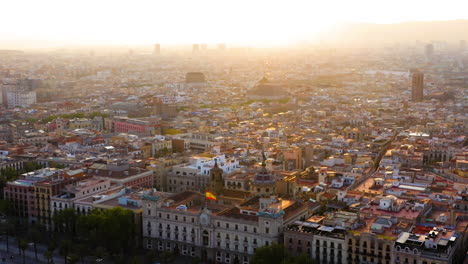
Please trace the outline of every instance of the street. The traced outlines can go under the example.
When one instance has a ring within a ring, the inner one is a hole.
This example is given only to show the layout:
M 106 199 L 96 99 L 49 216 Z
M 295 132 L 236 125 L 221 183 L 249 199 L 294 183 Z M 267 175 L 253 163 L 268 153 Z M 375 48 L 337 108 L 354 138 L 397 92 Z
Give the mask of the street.
M 9 237 L 9 252 L 7 252 L 7 246 L 5 236 L 2 236 L 0 242 L 0 264 L 5 264 L 3 263 L 11 264 L 15 263 L 16 264 L 23 264 L 23 256 L 19 254 L 17 244 L 15 238 Z M 29 245 L 25 252 L 26 257 L 24 262 L 28 264 L 37 263 L 48 263 L 44 256 L 44 252 L 48 249 L 42 245 L 37 245 L 37 254 L 38 260 L 35 259 L 34 247 L 33 245 Z M 58 250 L 59 249 L 55 250 L 53 260 L 55 264 L 59 264 L 64 263 L 64 258 L 58 254 Z M 13 259 L 10 257 L 13 256 Z

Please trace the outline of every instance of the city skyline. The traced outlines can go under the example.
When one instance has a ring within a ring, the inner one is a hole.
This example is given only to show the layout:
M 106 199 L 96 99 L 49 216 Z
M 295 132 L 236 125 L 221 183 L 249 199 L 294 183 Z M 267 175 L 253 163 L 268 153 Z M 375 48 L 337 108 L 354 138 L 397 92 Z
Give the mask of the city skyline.
M 101 0 L 97 1 L 19 0 L 2 4 L 0 37 L 0 262 L 6 264 L 54 263 L 147 264 L 453 264 L 468 263 L 468 15 L 464 1 L 342 0 L 317 1 L 289 0 L 219 1 Z

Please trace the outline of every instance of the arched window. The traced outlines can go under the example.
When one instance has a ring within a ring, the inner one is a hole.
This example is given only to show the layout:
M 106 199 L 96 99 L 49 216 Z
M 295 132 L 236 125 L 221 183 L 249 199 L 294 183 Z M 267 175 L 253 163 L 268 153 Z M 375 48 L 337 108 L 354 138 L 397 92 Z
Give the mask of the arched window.
M 204 230 L 202 234 L 203 241 L 203 245 L 205 246 L 208 246 L 209 244 L 209 235 L 208 231 Z

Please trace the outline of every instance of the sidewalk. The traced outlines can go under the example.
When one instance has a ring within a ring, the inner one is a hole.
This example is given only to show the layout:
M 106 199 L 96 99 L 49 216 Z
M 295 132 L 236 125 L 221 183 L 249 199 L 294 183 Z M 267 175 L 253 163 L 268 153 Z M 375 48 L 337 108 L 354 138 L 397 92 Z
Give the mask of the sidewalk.
M 17 250 L 16 252 L 12 251 L 12 248 L 10 248 L 10 252 L 8 253 L 5 248 L 1 248 L 0 251 L 0 264 L 21 264 L 23 263 L 23 259 L 22 255 L 17 254 Z M 36 261 L 34 257 L 34 251 L 32 255 L 32 256 L 27 253 L 26 254 L 25 263 L 30 264 L 40 264 L 44 263 L 45 264 L 47 262 L 39 260 L 40 261 Z M 13 256 L 13 259 L 10 257 Z
M 23 257 L 19 253 L 17 245 L 15 239 L 10 237 L 9 242 L 9 252 L 7 252 L 6 247 L 6 242 L 4 239 L 0 240 L 0 264 L 8 263 L 23 264 Z M 29 246 L 25 251 L 26 259 L 26 264 L 46 264 L 47 262 L 43 254 L 45 251 L 44 247 L 38 245 L 37 250 L 37 254 L 38 260 L 35 259 L 35 254 L 33 246 Z M 54 260 L 54 264 L 59 264 L 64 263 L 63 257 L 59 256 L 57 252 L 55 252 L 53 260 Z M 2 262 L 4 257 L 6 258 L 5 262 Z M 13 256 L 13 261 L 11 260 L 10 256 Z

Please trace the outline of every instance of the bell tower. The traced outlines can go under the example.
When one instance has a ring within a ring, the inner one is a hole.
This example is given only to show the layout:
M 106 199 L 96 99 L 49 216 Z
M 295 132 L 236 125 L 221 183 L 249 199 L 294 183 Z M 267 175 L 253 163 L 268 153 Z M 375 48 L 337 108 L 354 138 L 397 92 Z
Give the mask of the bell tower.
M 223 170 L 220 168 L 219 168 L 217 163 L 217 159 L 215 159 L 215 163 L 214 168 L 210 170 L 210 183 L 209 187 L 210 191 L 212 191 L 216 194 L 218 195 L 221 194 L 224 188 Z
M 252 193 L 257 196 L 268 196 L 276 194 L 276 180 L 274 176 L 266 169 L 266 157 L 264 151 L 262 154 L 263 159 L 262 163 L 262 167 L 260 170 L 255 176 L 252 183 Z

